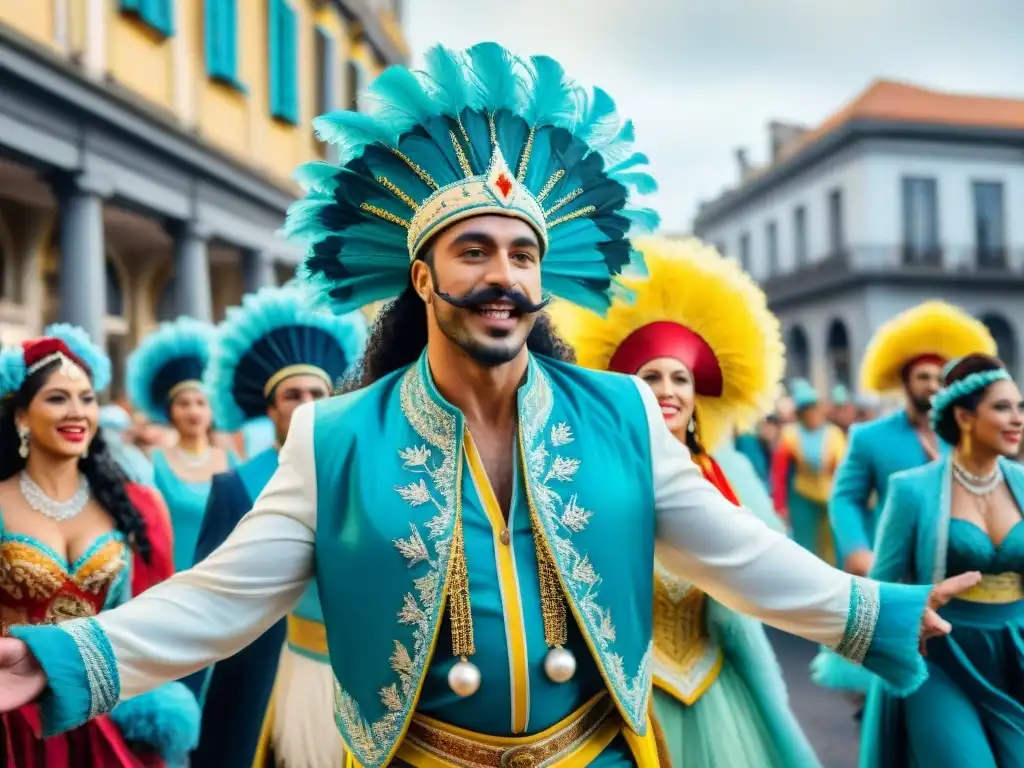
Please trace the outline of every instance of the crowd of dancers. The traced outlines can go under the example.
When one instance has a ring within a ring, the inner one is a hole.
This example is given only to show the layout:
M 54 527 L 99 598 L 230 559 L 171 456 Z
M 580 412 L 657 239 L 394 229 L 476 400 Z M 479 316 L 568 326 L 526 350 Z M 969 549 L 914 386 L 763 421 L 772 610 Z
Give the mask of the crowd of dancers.
M 606 93 L 585 93 L 549 58 L 518 59 L 494 44 L 466 51 L 431 50 L 427 75 L 391 69 L 370 90 L 381 106 L 372 116 L 337 113 L 320 119 L 319 134 L 340 147 L 339 164 L 317 163 L 300 171 L 309 196 L 291 211 L 287 231 L 310 244 L 300 279 L 247 296 L 215 327 L 184 317 L 147 335 L 127 363 L 128 409 L 100 404 L 110 381 L 110 360 L 79 328 L 54 324 L 40 338 L 0 351 L 0 623 L 0 760 L 6 768 L 180 766 L 558 765 L 813 768 L 820 762 L 789 706 L 785 683 L 761 621 L 822 644 L 809 674 L 822 686 L 862 698 L 861 766 L 1024 766 L 1024 553 L 1021 395 L 984 324 L 940 300 L 916 306 L 877 329 L 857 380 L 821 396 L 807 379 L 785 379 L 785 348 L 763 292 L 737 263 L 700 242 L 631 237 L 657 218 L 630 201 L 654 185 Z

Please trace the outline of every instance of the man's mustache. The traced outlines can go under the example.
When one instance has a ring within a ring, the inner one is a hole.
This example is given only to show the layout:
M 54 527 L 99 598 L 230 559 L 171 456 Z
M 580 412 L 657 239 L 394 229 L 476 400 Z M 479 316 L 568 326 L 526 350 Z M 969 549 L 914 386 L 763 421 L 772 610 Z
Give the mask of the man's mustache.
M 483 305 L 502 300 L 511 303 L 515 311 L 522 314 L 534 314 L 541 311 L 550 303 L 550 299 L 546 299 L 538 303 L 534 303 L 523 293 L 514 289 L 505 289 L 499 286 L 491 286 L 457 297 L 435 289 L 434 293 L 440 298 L 453 306 L 464 309 L 479 310 Z

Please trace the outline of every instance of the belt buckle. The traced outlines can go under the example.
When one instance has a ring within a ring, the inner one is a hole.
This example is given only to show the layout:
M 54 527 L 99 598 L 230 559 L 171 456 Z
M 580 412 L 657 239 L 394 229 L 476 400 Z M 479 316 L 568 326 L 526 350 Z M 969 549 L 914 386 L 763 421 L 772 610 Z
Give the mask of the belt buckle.
M 515 747 L 506 751 L 502 754 L 500 763 L 502 768 L 538 768 L 542 763 L 532 752 L 529 747 Z

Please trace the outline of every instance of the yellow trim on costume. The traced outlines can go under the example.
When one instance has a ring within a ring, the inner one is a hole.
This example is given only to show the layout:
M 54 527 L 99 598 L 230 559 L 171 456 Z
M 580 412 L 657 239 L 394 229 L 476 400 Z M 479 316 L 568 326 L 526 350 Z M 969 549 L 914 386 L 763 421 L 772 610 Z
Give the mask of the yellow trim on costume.
M 300 651 L 321 656 L 329 656 L 326 628 L 324 623 L 303 618 L 291 613 L 287 618 L 287 643 Z
M 902 388 L 901 372 L 907 362 L 922 355 L 934 354 L 948 361 L 974 353 L 997 355 L 997 345 L 987 327 L 980 321 L 958 307 L 943 301 L 934 300 L 923 303 L 904 312 L 882 325 L 869 342 L 860 369 L 860 388 L 868 392 L 884 393 Z
M 840 428 L 832 424 L 825 425 L 825 433 L 822 438 L 821 457 L 821 466 L 817 469 L 813 468 L 806 462 L 797 424 L 792 424 L 783 429 L 781 440 L 790 454 L 794 464 L 793 491 L 809 500 L 823 504 L 827 502 L 831 494 L 834 474 L 846 451 L 846 437 Z
M 525 625 L 510 531 L 488 478 L 480 456 L 468 428 L 464 432 L 465 451 L 471 477 L 474 482 L 492 528 L 493 541 L 509 649 L 511 669 L 512 705 L 512 733 L 522 733 L 527 729 L 529 714 L 529 673 Z M 505 531 L 509 543 L 502 543 L 500 536 Z
M 199 380 L 184 380 L 171 388 L 168 393 L 167 400 L 169 402 L 173 401 L 176 397 L 187 389 L 196 389 L 202 391 L 203 389 L 203 383 Z
M 645 735 L 641 736 L 634 733 L 629 727 L 623 727 L 622 733 L 632 753 L 638 768 L 672 768 L 668 765 L 662 766 L 661 762 L 657 735 L 661 728 L 655 726 L 649 713 L 647 719 L 647 725 Z
M 268 379 L 264 387 L 264 397 L 269 397 L 276 387 L 285 380 L 292 377 L 307 375 L 319 377 L 327 384 L 328 388 L 332 387 L 333 383 L 327 372 L 320 367 L 308 364 L 294 364 L 281 369 Z
M 764 292 L 738 264 L 693 237 L 681 242 L 658 239 L 640 239 L 635 245 L 643 254 L 647 272 L 646 277 L 623 277 L 619 280 L 635 295 L 631 300 L 615 299 L 603 317 L 566 301 L 556 301 L 548 308 L 556 329 L 576 351 L 580 366 L 606 371 L 617 349 L 632 333 L 649 324 L 660 321 L 676 323 L 700 335 L 715 356 L 722 373 L 723 387 L 721 397 L 697 396 L 694 401 L 702 446 L 709 452 L 718 449 L 733 427 L 741 431 L 753 427 L 763 414 L 771 411 L 785 369 L 784 350 L 778 320 L 768 307 Z
M 956 599 L 977 603 L 992 604 L 1006 604 L 1024 600 L 1024 579 L 1021 574 L 1013 572 L 1005 572 L 997 575 L 983 574 L 980 582 L 973 587 L 958 595 Z

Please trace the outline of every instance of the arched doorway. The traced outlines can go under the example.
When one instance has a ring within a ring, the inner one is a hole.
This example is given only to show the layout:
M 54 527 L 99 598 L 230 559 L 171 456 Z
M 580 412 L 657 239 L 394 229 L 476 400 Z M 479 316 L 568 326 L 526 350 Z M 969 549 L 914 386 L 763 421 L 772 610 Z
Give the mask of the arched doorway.
M 786 339 L 786 361 L 787 379 L 800 378 L 810 378 L 810 348 L 806 333 L 800 325 L 793 325 L 788 332 Z
M 1012 326 L 1005 317 L 997 313 L 983 313 L 980 318 L 989 330 L 997 344 L 997 353 L 1012 375 L 1017 376 L 1018 355 L 1016 334 Z
M 851 382 L 851 356 L 848 330 L 845 323 L 836 317 L 831 323 L 828 330 L 826 345 L 826 354 L 830 384 L 841 384 L 849 386 Z

